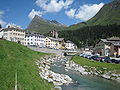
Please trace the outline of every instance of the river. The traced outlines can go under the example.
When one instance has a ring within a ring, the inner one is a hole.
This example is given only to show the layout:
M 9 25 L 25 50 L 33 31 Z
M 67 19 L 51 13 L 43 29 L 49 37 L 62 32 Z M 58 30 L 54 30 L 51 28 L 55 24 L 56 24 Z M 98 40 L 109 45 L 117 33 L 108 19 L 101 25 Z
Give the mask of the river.
M 54 70 L 54 72 L 68 75 L 73 79 L 73 83 L 68 85 L 64 85 L 60 86 L 62 87 L 62 90 L 120 90 L 120 83 L 118 83 L 114 81 L 105 79 L 100 77 L 89 75 L 80 75 L 78 72 L 69 70 L 67 71 L 65 71 L 65 65 L 64 67 L 65 62 L 69 59 L 63 58 L 60 59 L 62 60 L 59 60 L 52 65 L 51 68 L 53 72 Z M 69 58 L 68 56 L 67 58 Z

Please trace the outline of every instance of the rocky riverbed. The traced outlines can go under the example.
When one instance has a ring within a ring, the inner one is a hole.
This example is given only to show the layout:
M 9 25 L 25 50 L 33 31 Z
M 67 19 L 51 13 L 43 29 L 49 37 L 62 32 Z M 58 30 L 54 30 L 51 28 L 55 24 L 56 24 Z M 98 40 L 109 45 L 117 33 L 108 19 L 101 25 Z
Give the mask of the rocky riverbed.
M 59 60 L 60 60 L 61 56 L 57 55 L 53 55 L 51 56 L 47 56 L 42 58 L 35 63 L 37 64 L 39 69 L 39 73 L 41 77 L 49 82 L 52 82 L 56 87 L 56 85 L 60 85 L 72 83 L 72 80 L 68 75 L 56 73 L 51 70 L 50 67 L 51 64 Z
M 94 75 L 102 77 L 107 79 L 114 80 L 120 82 L 120 74 L 118 74 L 114 71 L 107 71 L 107 68 L 104 68 L 103 66 L 102 70 L 98 70 L 94 67 L 86 66 L 82 66 L 78 64 L 77 64 L 74 62 L 69 60 L 69 61 L 66 62 L 65 67 L 66 72 L 69 68 L 69 70 L 73 70 L 78 72 L 82 75 Z

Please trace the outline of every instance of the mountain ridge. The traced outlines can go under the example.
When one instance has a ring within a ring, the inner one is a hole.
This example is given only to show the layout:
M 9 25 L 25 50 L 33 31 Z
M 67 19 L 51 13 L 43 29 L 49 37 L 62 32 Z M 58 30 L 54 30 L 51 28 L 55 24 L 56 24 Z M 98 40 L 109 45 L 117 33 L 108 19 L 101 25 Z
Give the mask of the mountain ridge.
M 103 25 L 101 26 L 111 25 L 113 24 L 120 25 L 120 0 L 115 0 L 111 2 L 104 5 L 99 11 L 96 15 L 87 21 L 85 22 L 81 22 L 77 24 L 74 24 L 68 27 L 63 24 L 60 23 L 55 20 L 50 20 L 52 21 L 44 19 L 38 16 L 35 16 L 29 25 L 27 29 L 29 31 L 39 32 L 39 33 L 43 34 L 47 34 L 49 31 L 54 30 L 58 31 L 67 30 L 75 30 L 86 27 L 90 26 Z
M 74 30 L 84 27 L 90 26 L 101 25 L 105 26 L 106 25 L 110 25 L 115 24 L 120 25 L 120 0 L 115 0 L 111 2 L 104 5 L 99 11 L 96 15 L 87 21 L 85 22 L 81 22 L 77 24 L 74 24 L 68 27 L 68 29 L 73 30 Z
M 27 29 L 27 31 L 29 31 L 38 32 L 42 34 L 45 34 L 52 30 L 57 30 L 58 31 L 62 30 L 66 27 L 68 26 L 65 25 L 60 23 L 55 20 L 50 20 L 52 21 L 44 19 L 36 15 L 35 16 L 30 23 Z

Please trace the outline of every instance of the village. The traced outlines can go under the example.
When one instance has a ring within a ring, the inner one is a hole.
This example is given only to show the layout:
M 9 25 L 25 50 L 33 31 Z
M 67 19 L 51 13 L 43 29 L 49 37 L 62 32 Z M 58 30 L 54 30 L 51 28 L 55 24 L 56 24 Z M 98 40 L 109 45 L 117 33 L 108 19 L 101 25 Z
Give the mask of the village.
M 14 0 L 14 2 L 10 0 L 2 0 L 0 3 L 0 65 L 0 90 L 62 90 L 120 90 L 120 0 L 29 0 L 29 2 L 26 0 Z
M 26 31 L 16 27 L 12 27 L 8 26 L 8 28 L 0 28 L 0 39 L 4 39 L 10 41 L 19 43 L 26 46 L 37 47 L 42 48 L 46 48 L 58 50 L 78 50 L 78 47 L 74 42 L 69 40 L 65 41 L 65 39 L 63 38 L 59 38 L 59 35 L 57 31 L 55 30 L 51 30 L 48 34 L 48 36 L 43 35 L 35 32 L 32 32 Z M 90 52 L 94 54 L 100 54 L 98 55 L 102 56 L 119 57 L 120 55 L 120 38 L 118 37 L 113 37 L 105 39 L 100 39 L 100 40 L 96 42 L 95 46 L 90 47 L 80 48 L 79 50 L 81 51 L 78 53 L 85 53 Z
M 64 49 L 73 50 L 77 49 L 76 43 L 75 45 L 72 41 L 69 41 L 69 40 L 65 42 L 64 38 L 59 38 L 58 36 L 58 32 L 54 30 L 50 31 L 48 35 L 49 36 L 42 35 L 38 33 L 34 32 L 30 32 L 23 30 L 20 29 L 16 27 L 12 27 L 8 26 L 8 28 L 0 29 L 0 39 L 4 39 L 10 41 L 19 43 L 26 46 L 37 47 L 42 48 L 57 49 Z

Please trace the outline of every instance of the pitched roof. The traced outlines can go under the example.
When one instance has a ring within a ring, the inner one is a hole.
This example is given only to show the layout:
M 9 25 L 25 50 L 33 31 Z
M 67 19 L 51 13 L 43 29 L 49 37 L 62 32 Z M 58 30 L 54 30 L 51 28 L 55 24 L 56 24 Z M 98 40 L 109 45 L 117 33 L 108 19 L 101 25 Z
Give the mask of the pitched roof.
M 118 39 L 120 38 L 115 38 L 114 41 L 112 37 L 111 39 L 113 40 L 101 39 L 101 41 L 105 42 L 103 43 L 112 44 L 116 46 L 120 46 L 120 41 Z
M 12 30 L 21 31 L 25 32 L 26 31 L 21 29 L 15 28 L 5 28 L 1 30 L 6 31 L 11 31 Z
M 63 41 L 65 39 L 63 38 L 59 38 L 47 37 L 50 39 L 54 41 Z
M 106 40 L 108 39 L 101 39 L 101 41 L 106 42 L 110 42 Z
M 74 43 L 72 41 L 68 40 L 67 39 L 66 43 Z
M 113 36 L 113 37 L 106 39 L 109 41 L 120 41 L 120 38 L 118 37 Z

